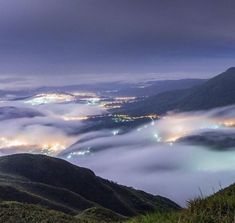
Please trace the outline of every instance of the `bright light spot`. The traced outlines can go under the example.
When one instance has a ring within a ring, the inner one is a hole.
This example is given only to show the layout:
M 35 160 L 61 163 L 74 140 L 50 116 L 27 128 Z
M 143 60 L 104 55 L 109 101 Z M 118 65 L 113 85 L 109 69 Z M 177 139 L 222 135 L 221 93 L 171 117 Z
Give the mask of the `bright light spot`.
M 90 98 L 87 100 L 87 104 L 91 105 L 95 105 L 99 103 L 100 102 L 100 98 L 96 97 L 92 98 Z
M 126 102 L 131 101 L 136 99 L 136 97 L 130 97 L 132 96 L 128 97 L 116 97 L 115 100 Z
M 33 98 L 24 102 L 24 103 L 34 105 L 39 105 L 52 103 L 56 103 L 69 102 L 75 100 L 75 97 L 73 95 L 65 94 L 49 93 L 50 94 L 42 93 L 44 94 L 39 94 L 37 95 Z
M 96 94 L 91 92 L 74 92 L 72 93 L 74 96 L 83 97 L 96 97 Z
M 90 146 L 87 150 L 83 150 L 74 152 L 71 152 L 67 157 L 67 159 L 70 159 L 74 157 L 75 156 L 82 156 L 86 155 L 90 153 L 90 148 L 91 150 Z
M 0 140 L 0 148 L 5 148 L 14 147 L 26 145 L 27 144 L 23 141 L 16 139 L 10 139 L 3 137 L 1 137 Z
M 20 147 L 25 148 L 23 147 L 31 148 L 33 152 L 34 150 L 37 151 L 38 151 L 41 153 L 49 155 L 54 155 L 58 153 L 66 148 L 66 145 L 61 143 L 55 142 L 54 144 L 53 142 L 49 143 L 41 144 L 36 142 L 32 142 L 32 140 L 28 140 L 24 139 L 24 140 L 18 138 L 18 139 L 13 138 L 1 137 L 0 140 L 0 149 L 5 149 L 5 148 L 9 149 L 11 148 Z
M 55 144 L 51 143 L 53 144 L 43 144 L 42 147 L 42 152 L 47 154 L 56 153 L 57 153 L 65 149 L 65 146 L 59 143 L 53 143 Z
M 69 121 L 80 121 L 89 119 L 89 117 L 87 116 L 66 116 L 62 117 L 64 119 L 62 120 Z
M 161 142 L 161 137 L 156 133 L 155 132 L 154 136 L 157 140 L 157 142 Z
M 112 133 L 114 136 L 118 135 L 119 134 L 119 130 L 113 130 Z

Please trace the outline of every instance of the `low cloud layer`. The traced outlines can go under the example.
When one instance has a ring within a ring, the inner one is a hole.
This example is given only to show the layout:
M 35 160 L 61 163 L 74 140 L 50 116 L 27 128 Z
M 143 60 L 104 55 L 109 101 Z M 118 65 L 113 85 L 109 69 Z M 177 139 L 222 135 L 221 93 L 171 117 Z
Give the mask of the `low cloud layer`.
M 217 190 L 234 182 L 235 176 L 235 145 L 231 146 L 230 150 L 223 149 L 219 150 L 211 148 L 210 145 L 204 144 L 199 145 L 193 141 L 185 141 L 181 143 L 181 139 L 193 135 L 205 134 L 209 131 L 215 134 L 223 134 L 228 138 L 234 137 L 235 133 L 235 129 L 233 125 L 235 110 L 235 106 L 221 108 L 208 111 L 190 113 L 170 114 L 155 122 L 151 122 L 128 133 L 124 134 L 113 134 L 108 130 L 90 133 L 86 135 L 85 140 L 79 141 L 68 149 L 63 151 L 62 156 L 75 164 L 87 167 L 93 170 L 99 175 L 117 182 L 142 189 L 152 193 L 166 196 L 178 202 L 182 205 L 186 205 L 186 201 L 200 195 L 201 191 L 205 195 L 210 194 Z
M 183 205 L 190 199 L 199 195 L 201 190 L 204 195 L 210 194 L 217 190 L 234 182 L 235 172 L 235 106 L 220 108 L 207 111 L 180 113 L 170 113 L 159 120 L 153 120 L 146 124 L 125 132 L 120 128 L 113 128 L 97 130 L 93 125 L 93 120 L 87 121 L 87 116 L 104 114 L 108 112 L 94 99 L 93 103 L 81 103 L 68 94 L 47 94 L 19 100 L 2 100 L 0 110 L 1 133 L 0 138 L 0 155 L 25 152 L 46 154 L 66 159 L 72 163 L 92 169 L 96 174 L 114 181 L 153 193 L 168 197 Z M 89 132 L 82 133 L 81 129 L 91 127 Z

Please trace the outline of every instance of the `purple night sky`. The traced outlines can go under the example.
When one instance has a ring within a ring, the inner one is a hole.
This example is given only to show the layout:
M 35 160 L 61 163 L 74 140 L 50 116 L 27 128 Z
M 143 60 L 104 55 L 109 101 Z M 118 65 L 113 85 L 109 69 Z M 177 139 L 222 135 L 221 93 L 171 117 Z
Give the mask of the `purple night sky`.
M 73 75 L 80 81 L 95 81 L 100 79 L 111 80 L 115 74 L 119 74 L 127 80 L 137 79 L 146 74 L 146 78 L 162 76 L 166 79 L 188 77 L 207 77 L 215 75 L 234 65 L 235 45 L 235 16 L 234 12 L 235 4 L 234 0 L 201 0 L 195 1 L 189 0 L 165 1 L 155 0 L 51 0 L 32 1 L 28 0 L 0 0 L 0 42 L 1 46 L 0 55 L 0 73 L 3 78 L 11 75 L 20 78 L 28 76 L 32 77 L 45 76 L 49 79 L 59 78 L 63 83 L 63 76 Z

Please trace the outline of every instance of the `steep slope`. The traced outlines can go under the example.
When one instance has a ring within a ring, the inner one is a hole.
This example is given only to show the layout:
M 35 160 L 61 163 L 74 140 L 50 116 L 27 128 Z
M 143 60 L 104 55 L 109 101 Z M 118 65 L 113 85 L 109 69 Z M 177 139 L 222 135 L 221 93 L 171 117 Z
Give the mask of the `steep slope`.
M 235 197 L 235 186 L 234 184 L 224 189 L 222 189 L 218 192 L 206 198 L 200 198 L 190 201 L 187 209 L 175 212 L 159 213 L 160 212 L 151 213 L 147 215 L 140 216 L 127 221 L 127 223 L 186 223 L 190 223 L 188 222 L 197 223 L 234 223 Z
M 155 113 L 162 114 L 170 110 L 183 111 L 201 110 L 230 105 L 235 103 L 235 66 L 227 70 L 219 75 L 215 77 L 210 79 L 204 83 L 196 87 L 188 89 L 171 91 L 160 94 L 153 96 L 141 101 L 129 104 L 120 110 L 121 113 L 133 114 L 137 114 L 139 115 L 144 114 Z
M 192 90 L 186 98 L 179 104 L 179 108 L 183 109 L 184 110 L 198 110 L 207 109 L 234 104 L 235 102 L 235 67 L 232 67 L 227 70 L 221 74 L 209 80 L 204 84 Z
M 91 170 L 73 165 L 63 160 L 42 155 L 20 154 L 0 157 L 0 191 L 5 192 L 0 194 L 0 200 L 16 201 L 34 204 L 39 204 L 68 213 L 75 214 L 88 208 L 101 206 L 126 216 L 130 216 L 149 211 L 160 210 L 179 209 L 179 206 L 167 199 L 159 196 L 154 196 L 147 193 L 113 183 L 96 176 Z

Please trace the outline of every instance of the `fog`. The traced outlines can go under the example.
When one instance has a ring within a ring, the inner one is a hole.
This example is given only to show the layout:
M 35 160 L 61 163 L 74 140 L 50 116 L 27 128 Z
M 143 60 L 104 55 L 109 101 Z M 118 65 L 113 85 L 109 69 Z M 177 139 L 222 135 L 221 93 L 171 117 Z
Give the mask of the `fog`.
M 235 174 L 235 144 L 230 147 L 229 150 L 220 150 L 212 148 L 206 145 L 197 145 L 195 142 L 185 141 L 181 143 L 182 138 L 192 135 L 198 135 L 209 132 L 213 132 L 219 135 L 223 132 L 227 140 L 235 136 L 235 129 L 233 125 L 235 106 L 221 108 L 208 111 L 181 113 L 177 114 L 171 113 L 157 121 L 148 124 L 133 130 L 127 134 L 108 135 L 107 130 L 87 134 L 84 140 L 79 141 L 74 145 L 63 151 L 62 156 L 75 164 L 91 168 L 96 174 L 122 184 L 132 186 L 155 194 L 159 194 L 170 198 L 184 206 L 188 200 L 201 195 L 201 192 L 205 196 L 210 194 L 234 182 Z
M 116 182 L 170 198 L 184 206 L 188 200 L 202 195 L 206 196 L 234 182 L 235 176 L 235 106 L 224 107 L 206 111 L 177 113 L 169 113 L 158 120 L 151 120 L 146 124 L 125 131 L 121 128 L 111 127 L 104 129 L 104 127 L 99 130 L 95 127 L 89 131 L 84 133 L 80 130 L 88 126 L 92 127 L 93 121 L 88 119 L 89 115 L 100 115 L 108 112 L 99 101 L 94 103 L 87 102 L 79 103 L 70 95 L 63 94 L 38 95 L 30 98 L 17 100 L 2 100 L 0 111 L 1 130 L 0 135 L 0 155 L 4 155 L 23 152 L 40 153 L 65 159 L 77 165 L 90 168 L 98 175 Z

